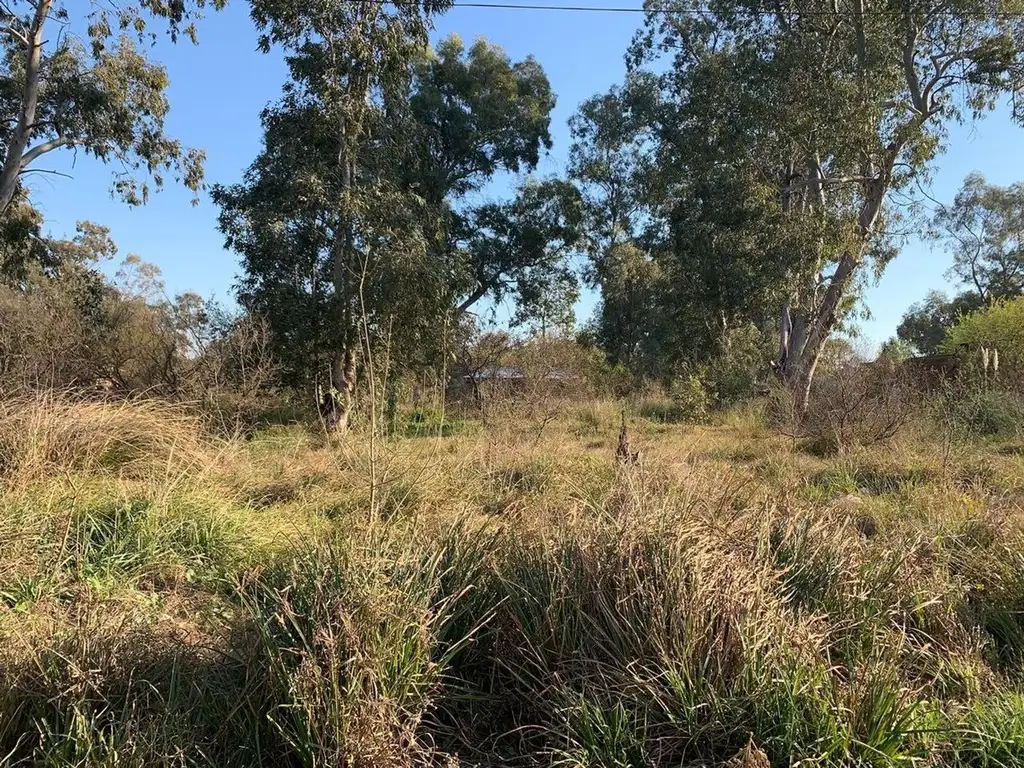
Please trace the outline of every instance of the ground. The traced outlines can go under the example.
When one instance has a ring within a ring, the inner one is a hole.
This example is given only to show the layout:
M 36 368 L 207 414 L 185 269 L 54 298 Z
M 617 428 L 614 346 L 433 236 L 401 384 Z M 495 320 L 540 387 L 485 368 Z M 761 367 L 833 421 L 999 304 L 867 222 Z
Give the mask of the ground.
M 664 423 L 671 409 L 628 408 L 629 442 L 641 461 L 624 466 L 614 461 L 623 406 L 612 402 L 567 402 L 547 411 L 485 418 L 406 412 L 391 431 L 371 439 L 365 429 L 331 440 L 302 425 L 272 427 L 232 439 L 217 438 L 184 411 L 162 404 L 98 405 L 39 399 L 4 406 L 0 424 L 0 758 L 13 765 L 560 765 L 565 766 L 1024 765 L 1024 445 L 1014 437 L 953 439 L 922 417 L 889 443 L 824 456 L 770 427 L 755 403 L 714 417 L 709 424 Z

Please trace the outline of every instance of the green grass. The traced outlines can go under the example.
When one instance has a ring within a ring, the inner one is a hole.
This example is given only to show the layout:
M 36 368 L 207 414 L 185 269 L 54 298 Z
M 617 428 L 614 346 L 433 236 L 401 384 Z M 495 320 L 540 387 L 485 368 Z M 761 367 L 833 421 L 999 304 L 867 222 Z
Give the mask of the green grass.
M 142 406 L 135 424 L 130 407 L 83 412 L 40 403 L 26 438 L 23 415 L 0 421 L 0 439 L 15 455 L 0 477 L 0 755 L 6 765 L 101 766 L 494 766 L 1024 766 L 1024 540 L 1019 491 L 1023 457 L 999 441 L 961 442 L 953 453 L 925 429 L 911 441 L 827 458 L 810 456 L 744 411 L 713 425 L 676 426 L 626 414 L 640 465 L 618 466 L 613 458 L 622 410 L 614 403 L 572 405 L 544 424 L 511 419 L 425 435 L 398 431 L 370 443 L 361 432 L 333 441 L 296 426 L 273 428 L 227 444 L 171 421 L 178 433 L 140 438 L 164 419 L 157 404 Z M 132 451 L 110 453 L 119 433 L 131 438 Z

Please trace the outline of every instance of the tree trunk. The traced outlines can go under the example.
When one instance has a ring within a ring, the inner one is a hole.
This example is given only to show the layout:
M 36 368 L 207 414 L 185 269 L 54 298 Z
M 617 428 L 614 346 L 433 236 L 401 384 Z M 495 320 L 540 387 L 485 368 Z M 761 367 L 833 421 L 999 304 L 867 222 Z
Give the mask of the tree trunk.
M 793 312 L 788 305 L 784 311 L 780 339 L 780 359 L 778 365 L 779 371 L 794 395 L 797 414 L 801 418 L 807 413 L 812 383 L 818 361 L 826 343 L 838 319 L 839 305 L 854 271 L 861 260 L 847 253 L 842 257 L 825 296 L 807 322 L 802 315 Z
M 322 395 L 320 403 L 321 416 L 327 431 L 344 433 L 347 429 L 349 417 L 352 410 L 356 379 L 356 361 L 355 348 L 351 345 L 341 347 L 335 352 L 331 365 L 331 387 Z
M 356 386 L 357 358 L 359 349 L 358 328 L 353 311 L 354 295 L 351 259 L 354 249 L 354 238 L 351 219 L 346 211 L 339 217 L 341 221 L 333 250 L 332 278 L 334 285 L 334 324 L 335 344 L 332 354 L 330 374 L 330 388 L 320 406 L 326 430 L 346 432 Z M 352 190 L 352 163 L 345 161 L 341 184 L 347 192 Z M 349 203 L 346 195 L 342 205 Z
M 859 244 L 841 257 L 824 296 L 805 323 L 804 318 L 794 313 L 788 305 L 783 312 L 780 337 L 780 358 L 777 368 L 795 396 L 798 414 L 802 418 L 807 412 L 814 373 L 821 353 L 839 318 L 839 309 L 855 271 L 862 263 L 888 188 L 891 160 L 885 170 L 865 185 L 865 195 L 858 218 Z
M 346 432 L 356 386 L 357 360 L 359 349 L 359 330 L 354 309 L 356 291 L 354 287 L 355 241 L 355 223 L 352 215 L 355 178 L 357 126 L 352 126 L 344 110 L 339 117 L 337 166 L 340 173 L 341 195 L 332 254 L 332 278 L 334 290 L 334 328 L 335 340 L 331 363 L 331 381 L 327 397 L 321 403 L 321 413 L 327 431 Z
M 10 205 L 16 191 L 20 174 L 24 167 L 25 153 L 34 125 L 38 99 L 44 28 L 53 0 L 38 0 L 27 42 L 25 69 L 25 82 L 17 124 L 8 147 L 3 166 L 0 170 L 0 216 L 4 215 Z

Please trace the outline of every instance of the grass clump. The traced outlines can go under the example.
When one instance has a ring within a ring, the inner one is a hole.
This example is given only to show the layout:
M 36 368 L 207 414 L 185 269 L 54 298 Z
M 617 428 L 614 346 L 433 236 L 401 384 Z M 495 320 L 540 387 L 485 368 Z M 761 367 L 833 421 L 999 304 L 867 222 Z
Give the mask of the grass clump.
M 106 473 L 139 476 L 185 471 L 198 465 L 211 447 L 204 439 L 199 421 L 178 408 L 156 401 L 144 401 L 114 405 L 46 397 L 6 398 L 0 406 L 0 483 L 7 488 L 22 488 L 61 472 Z

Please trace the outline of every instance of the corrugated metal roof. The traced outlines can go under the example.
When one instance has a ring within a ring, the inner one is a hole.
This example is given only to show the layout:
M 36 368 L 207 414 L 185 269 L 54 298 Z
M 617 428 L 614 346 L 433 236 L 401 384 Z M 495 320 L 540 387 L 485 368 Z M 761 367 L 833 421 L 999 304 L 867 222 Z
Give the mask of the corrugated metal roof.
M 483 369 L 473 374 L 466 374 L 463 378 L 474 379 L 478 381 L 495 379 L 500 380 L 520 380 L 528 378 L 526 371 L 520 366 L 496 366 Z M 538 378 L 557 380 L 567 380 L 572 377 L 564 371 L 556 369 L 544 373 Z
M 521 367 L 515 366 L 497 366 L 485 369 L 478 372 L 474 375 L 470 374 L 465 377 L 480 380 L 494 379 L 511 380 L 522 379 L 526 378 L 525 372 Z

